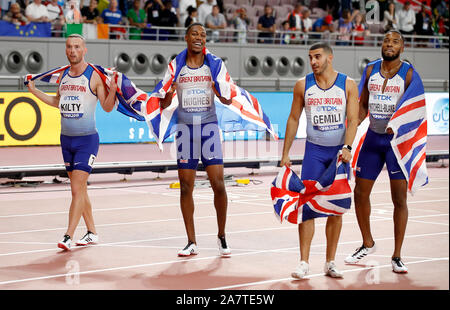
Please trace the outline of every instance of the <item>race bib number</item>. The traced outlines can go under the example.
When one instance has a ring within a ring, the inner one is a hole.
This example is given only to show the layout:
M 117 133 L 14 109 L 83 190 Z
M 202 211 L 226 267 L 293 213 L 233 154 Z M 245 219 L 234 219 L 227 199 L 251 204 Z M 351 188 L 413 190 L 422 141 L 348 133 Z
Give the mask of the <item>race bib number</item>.
M 341 107 L 335 106 L 329 106 L 326 105 L 322 106 L 318 106 L 311 108 L 316 110 L 315 113 L 312 113 L 311 120 L 314 129 L 322 131 L 328 131 L 342 129 L 344 125 L 343 122 L 343 118 L 342 114 Z
M 369 102 L 369 111 L 372 117 L 376 119 L 381 119 L 383 120 L 390 119 L 394 112 L 395 112 L 396 106 L 390 95 L 380 95 L 376 94 L 372 96 L 374 100 L 371 102 Z
M 204 89 L 190 88 L 188 89 L 184 89 L 182 93 L 182 108 L 187 112 L 203 112 L 209 110 L 212 104 L 211 89 Z
M 93 167 L 94 162 L 96 158 L 96 156 L 92 154 L 91 154 L 89 159 L 88 164 L 90 167 Z
M 76 97 L 72 100 L 76 100 L 78 96 L 65 96 L 63 100 L 60 103 L 59 107 L 61 115 L 64 118 L 80 118 L 84 115 L 84 110 L 83 105 L 79 102 L 72 102 L 71 103 L 71 98 L 65 98 L 68 97 Z

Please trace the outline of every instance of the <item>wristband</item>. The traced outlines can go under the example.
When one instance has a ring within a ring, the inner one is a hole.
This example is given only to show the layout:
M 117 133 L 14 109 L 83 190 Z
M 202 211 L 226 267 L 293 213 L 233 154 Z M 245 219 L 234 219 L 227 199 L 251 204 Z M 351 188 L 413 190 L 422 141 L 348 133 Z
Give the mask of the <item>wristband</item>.
M 344 148 L 347 149 L 349 151 L 353 150 L 351 149 L 353 148 L 349 145 L 343 145 L 343 150 Z

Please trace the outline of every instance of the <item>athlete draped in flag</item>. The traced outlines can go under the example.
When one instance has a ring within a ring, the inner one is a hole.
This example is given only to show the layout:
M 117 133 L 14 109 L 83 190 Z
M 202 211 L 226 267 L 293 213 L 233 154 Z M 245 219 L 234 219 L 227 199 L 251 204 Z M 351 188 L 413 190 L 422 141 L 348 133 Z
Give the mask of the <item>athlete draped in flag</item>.
M 218 227 L 218 239 L 219 253 L 223 256 L 227 256 L 231 253 L 225 238 L 225 229 L 227 209 L 227 195 L 224 183 L 223 157 L 220 134 L 214 101 L 215 94 L 223 104 L 230 104 L 232 100 L 226 100 L 219 94 L 213 81 L 211 69 L 205 62 L 206 58 L 204 52 L 206 41 L 206 30 L 202 24 L 195 23 L 187 28 L 185 38 L 187 49 L 185 64 L 179 71 L 178 75 L 172 83 L 170 89 L 159 103 L 162 109 L 168 108 L 172 102 L 175 92 L 178 100 L 176 133 L 177 155 L 178 175 L 180 183 L 180 204 L 188 240 L 187 245 L 178 252 L 179 256 L 197 255 L 198 251 L 194 223 L 194 209 L 193 192 L 198 162 L 201 159 L 214 193 L 214 205 L 216 210 Z
M 30 92 L 45 103 L 60 110 L 61 118 L 61 143 L 63 158 L 70 181 L 72 196 L 70 207 L 68 228 L 62 240 L 58 243 L 58 247 L 65 250 L 70 250 L 75 230 L 82 215 L 88 231 L 76 244 L 85 245 L 98 242 L 98 236 L 95 228 L 91 205 L 87 191 L 87 181 L 99 148 L 99 137 L 95 124 L 95 111 L 98 99 L 105 112 L 111 112 L 115 105 L 115 90 L 117 86 L 113 82 L 110 86 L 113 91 L 108 93 L 100 77 L 85 60 L 87 50 L 84 38 L 79 35 L 71 35 L 66 39 L 65 52 L 70 65 L 60 73 L 57 81 L 59 85 L 56 95 L 52 96 L 46 94 L 35 87 L 34 81 L 30 80 L 27 85 Z
M 369 112 L 369 126 L 357 158 L 356 169 L 356 183 L 354 191 L 355 210 L 363 241 L 363 245 L 346 258 L 345 262 L 350 264 L 357 263 L 367 255 L 375 251 L 375 244 L 370 227 L 370 215 L 371 209 L 370 196 L 374 183 L 386 162 L 387 168 L 390 180 L 391 196 L 394 206 L 394 212 L 393 216 L 395 244 L 391 262 L 393 271 L 399 273 L 407 273 L 407 268 L 401 260 L 401 250 L 408 220 L 407 197 L 408 188 L 412 193 L 417 188 L 427 183 L 427 177 L 425 160 L 426 132 L 426 116 L 423 84 L 419 76 L 410 63 L 400 61 L 400 56 L 404 49 L 404 39 L 399 31 L 391 31 L 385 34 L 381 50 L 382 58 L 368 64 L 361 80 L 360 87 L 360 122 L 364 120 Z
M 307 121 L 307 134 L 304 158 L 302 163 L 301 180 L 319 180 L 324 173 L 331 164 L 336 165 L 336 159 L 338 152 L 342 152 L 342 160 L 347 164 L 351 159 L 351 146 L 356 133 L 358 122 L 358 92 L 355 82 L 343 74 L 335 71 L 332 66 L 333 56 L 331 47 L 325 43 L 317 43 L 310 47 L 309 52 L 310 64 L 313 72 L 297 82 L 294 87 L 293 100 L 290 114 L 288 119 L 281 162 L 281 166 L 286 165 L 290 166 L 289 151 L 296 134 L 301 113 L 305 110 Z M 331 277 L 343 277 L 342 273 L 338 270 L 334 261 L 342 223 L 342 215 L 328 216 L 326 227 L 327 248 L 326 253 L 325 274 Z M 309 260 L 310 248 L 314 232 L 314 217 L 298 224 L 300 248 L 300 264 L 292 274 L 294 278 L 304 278 L 309 272 Z

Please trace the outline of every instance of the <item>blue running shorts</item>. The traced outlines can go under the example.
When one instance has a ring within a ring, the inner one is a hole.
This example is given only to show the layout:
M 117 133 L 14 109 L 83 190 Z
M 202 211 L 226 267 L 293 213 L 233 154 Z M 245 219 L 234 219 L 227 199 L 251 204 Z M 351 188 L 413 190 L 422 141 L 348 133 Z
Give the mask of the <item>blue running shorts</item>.
M 63 159 L 65 164 L 66 171 L 70 172 L 74 170 L 81 170 L 86 172 L 91 173 L 93 164 L 98 153 L 99 145 L 99 137 L 98 133 L 84 136 L 71 136 L 61 135 L 60 138 L 62 150 Z
M 305 148 L 304 157 L 302 161 L 301 180 L 318 180 L 323 174 L 327 168 L 336 157 L 338 153 L 342 148 L 342 145 L 334 146 L 323 146 L 319 145 L 306 141 Z
M 388 171 L 389 177 L 391 180 L 398 179 L 406 179 L 399 165 L 390 143 L 394 135 L 386 134 L 380 134 L 376 133 L 369 128 L 360 151 L 356 167 L 356 177 L 372 180 L 376 180 L 378 176 L 383 168 L 385 163 Z
M 196 171 L 200 158 L 204 167 L 212 165 L 223 165 L 223 157 L 220 131 L 217 122 L 210 122 L 212 123 L 198 124 L 177 124 L 176 140 L 177 152 L 177 163 L 178 169 L 192 169 Z

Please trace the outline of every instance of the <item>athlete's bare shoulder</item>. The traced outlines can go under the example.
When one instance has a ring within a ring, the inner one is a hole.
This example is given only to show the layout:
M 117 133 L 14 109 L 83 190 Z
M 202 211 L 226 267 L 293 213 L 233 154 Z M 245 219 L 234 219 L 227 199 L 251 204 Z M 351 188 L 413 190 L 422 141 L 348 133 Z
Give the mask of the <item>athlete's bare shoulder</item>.
M 98 87 L 103 87 L 103 83 L 100 76 L 97 72 L 96 70 L 93 70 L 91 77 L 90 83 L 92 91 L 93 91 L 96 96 L 98 92 Z
M 294 92 L 299 92 L 303 93 L 305 89 L 306 79 L 306 77 L 303 77 L 299 79 L 295 84 L 294 88 Z

